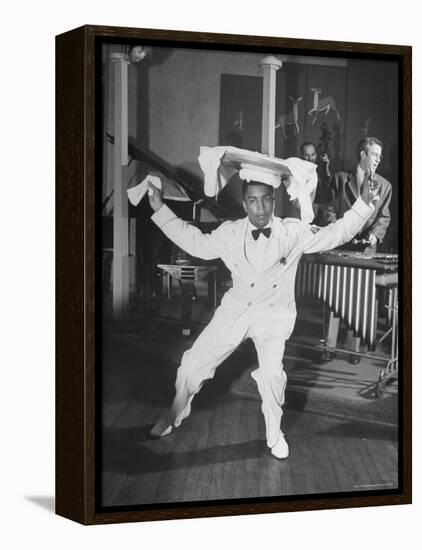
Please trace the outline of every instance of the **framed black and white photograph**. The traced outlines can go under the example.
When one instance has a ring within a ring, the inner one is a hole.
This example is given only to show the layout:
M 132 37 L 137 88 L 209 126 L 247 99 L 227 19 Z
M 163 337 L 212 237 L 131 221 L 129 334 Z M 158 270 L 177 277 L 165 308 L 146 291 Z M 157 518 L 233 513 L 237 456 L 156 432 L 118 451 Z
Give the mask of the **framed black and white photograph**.
M 84 524 L 92 524 L 400 504 L 411 503 L 411 47 L 401 46 L 111 27 L 87 26 L 56 36 L 56 421 L 56 513 Z

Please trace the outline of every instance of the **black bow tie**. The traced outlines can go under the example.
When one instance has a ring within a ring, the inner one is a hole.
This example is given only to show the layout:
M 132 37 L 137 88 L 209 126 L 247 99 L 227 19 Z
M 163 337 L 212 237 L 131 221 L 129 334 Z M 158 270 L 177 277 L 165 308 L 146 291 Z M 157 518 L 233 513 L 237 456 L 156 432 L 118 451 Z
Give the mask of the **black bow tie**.
M 254 240 L 257 240 L 259 236 L 262 233 L 268 239 L 271 233 L 271 228 L 269 227 L 267 228 L 260 229 L 262 228 L 260 228 L 252 230 L 251 233 Z

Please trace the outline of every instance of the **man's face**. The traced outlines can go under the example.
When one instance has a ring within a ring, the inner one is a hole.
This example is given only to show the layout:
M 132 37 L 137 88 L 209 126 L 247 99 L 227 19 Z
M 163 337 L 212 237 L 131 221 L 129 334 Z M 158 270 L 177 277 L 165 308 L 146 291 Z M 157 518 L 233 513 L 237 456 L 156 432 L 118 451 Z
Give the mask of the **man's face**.
M 369 145 L 368 152 L 362 151 L 360 153 L 360 165 L 363 171 L 367 173 L 371 172 L 375 172 L 381 160 L 382 156 L 382 149 L 380 145 L 376 144 Z
M 252 184 L 247 187 L 243 202 L 243 207 L 251 223 L 258 228 L 264 228 L 270 221 L 273 213 L 274 205 L 273 187 L 263 184 Z
M 307 145 L 303 147 L 302 152 L 302 159 L 310 162 L 315 163 L 317 162 L 317 153 L 315 147 L 312 145 Z

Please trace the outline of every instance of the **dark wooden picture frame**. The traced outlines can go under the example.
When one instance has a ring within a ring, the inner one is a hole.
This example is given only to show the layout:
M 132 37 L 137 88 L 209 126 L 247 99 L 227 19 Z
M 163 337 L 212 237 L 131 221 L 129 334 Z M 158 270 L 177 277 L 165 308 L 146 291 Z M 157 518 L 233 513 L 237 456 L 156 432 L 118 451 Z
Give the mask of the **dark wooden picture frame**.
M 411 327 L 412 308 L 411 289 L 411 69 L 411 47 L 403 46 L 338 42 L 126 28 L 93 26 L 88 25 L 56 36 L 56 362 L 56 513 L 83 524 L 94 524 L 293 511 L 404 504 L 411 502 L 411 442 L 412 420 L 411 386 L 412 382 Z M 402 183 L 402 194 L 399 201 L 399 246 L 401 251 L 399 290 L 401 301 L 399 396 L 399 488 L 394 490 L 377 490 L 341 495 L 297 495 L 293 498 L 250 499 L 218 502 L 182 503 L 167 505 L 135 506 L 105 509 L 99 503 L 98 447 L 101 442 L 96 423 L 100 409 L 99 399 L 98 308 L 100 287 L 97 275 L 101 270 L 98 248 L 98 187 L 101 176 L 98 136 L 101 123 L 98 116 L 98 54 L 100 45 L 106 42 L 134 44 L 143 43 L 158 46 L 264 52 L 275 54 L 279 51 L 297 55 L 360 57 L 397 61 L 399 69 L 399 125 L 398 178 Z

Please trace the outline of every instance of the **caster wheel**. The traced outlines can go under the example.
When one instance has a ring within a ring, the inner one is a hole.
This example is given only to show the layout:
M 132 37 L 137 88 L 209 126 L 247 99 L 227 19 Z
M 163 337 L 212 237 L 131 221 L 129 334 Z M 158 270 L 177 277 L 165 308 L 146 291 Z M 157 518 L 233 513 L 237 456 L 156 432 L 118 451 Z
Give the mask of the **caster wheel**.
M 379 380 L 376 385 L 375 389 L 375 393 L 377 398 L 382 398 L 385 392 L 386 386 L 386 381 L 384 380 Z
M 361 360 L 359 356 L 351 355 L 349 355 L 348 362 L 353 365 L 357 365 L 360 364 Z

